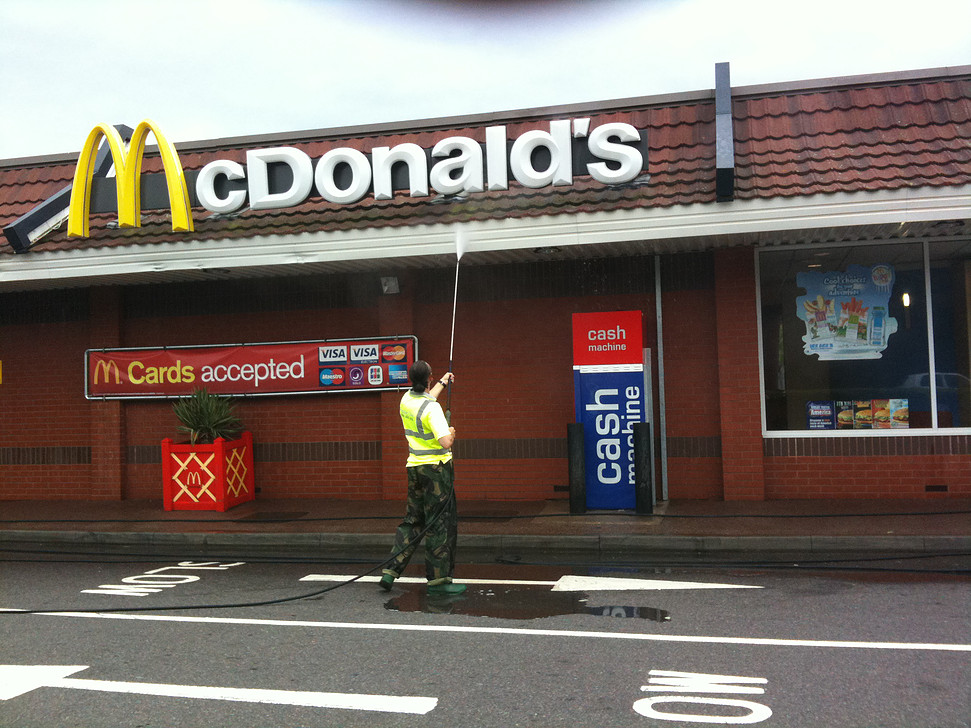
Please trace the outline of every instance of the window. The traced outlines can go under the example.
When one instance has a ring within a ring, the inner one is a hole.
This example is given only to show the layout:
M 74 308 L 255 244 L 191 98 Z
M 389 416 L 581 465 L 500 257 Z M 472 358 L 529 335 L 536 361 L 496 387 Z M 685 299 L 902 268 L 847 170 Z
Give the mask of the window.
M 971 304 L 971 243 L 906 243 L 787 248 L 759 251 L 766 429 L 770 431 L 845 430 L 900 430 L 971 427 L 971 390 L 968 335 Z
M 929 252 L 934 340 L 934 376 L 937 422 L 940 428 L 971 427 L 971 380 L 969 376 L 969 360 L 971 353 L 968 334 L 971 327 L 971 242 L 964 241 L 956 243 L 937 243 L 929 245 Z M 932 394 L 930 377 L 921 383 L 921 394 L 930 400 Z

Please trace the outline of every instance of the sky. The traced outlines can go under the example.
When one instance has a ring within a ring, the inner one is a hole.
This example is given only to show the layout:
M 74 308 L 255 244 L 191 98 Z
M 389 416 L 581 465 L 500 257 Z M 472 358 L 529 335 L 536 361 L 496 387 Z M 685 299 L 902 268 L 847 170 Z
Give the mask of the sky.
M 179 142 L 392 122 L 713 89 L 715 63 L 730 62 L 732 87 L 971 64 L 971 3 L 966 0 L 815 0 L 811 3 L 765 0 L 0 0 L 0 159 L 78 152 L 90 128 L 101 122 L 135 124 L 151 118 L 178 148 Z

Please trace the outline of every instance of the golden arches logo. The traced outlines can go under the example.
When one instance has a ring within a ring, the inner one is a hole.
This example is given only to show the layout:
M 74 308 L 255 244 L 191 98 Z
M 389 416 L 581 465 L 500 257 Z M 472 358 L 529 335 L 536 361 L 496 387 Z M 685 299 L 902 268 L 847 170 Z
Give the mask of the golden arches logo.
M 99 374 L 103 376 L 105 382 L 108 384 L 110 373 L 113 369 L 114 375 L 114 380 L 115 384 L 120 384 L 120 375 L 119 368 L 116 362 L 109 360 L 99 360 L 95 365 L 93 384 L 100 384 L 100 379 Z
M 146 140 L 150 132 L 154 134 L 161 155 L 166 181 L 174 231 L 193 231 L 187 182 L 176 150 L 151 120 L 144 120 L 136 127 L 127 150 L 119 132 L 109 124 L 98 124 L 89 134 L 80 154 L 73 181 L 67 231 L 71 237 L 87 237 L 89 233 L 90 202 L 94 169 L 99 141 L 103 136 L 108 144 L 115 167 L 119 227 L 140 227 L 141 218 L 141 191 L 140 178 Z

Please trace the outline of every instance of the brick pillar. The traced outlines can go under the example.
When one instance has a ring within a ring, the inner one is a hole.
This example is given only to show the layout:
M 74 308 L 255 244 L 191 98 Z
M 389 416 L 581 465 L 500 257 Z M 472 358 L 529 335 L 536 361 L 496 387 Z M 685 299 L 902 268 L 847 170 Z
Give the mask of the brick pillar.
M 715 251 L 715 280 L 717 341 L 723 482 L 724 500 L 765 500 L 765 494 L 760 389 L 756 297 L 757 293 L 753 251 L 749 248 L 733 248 Z
M 90 415 L 90 434 L 91 462 L 88 499 L 96 500 L 119 500 L 123 499 L 125 436 L 124 412 L 122 402 L 115 400 L 97 401 L 91 400 L 88 404 Z M 121 316 L 120 289 L 113 287 L 91 288 L 90 295 L 89 348 L 117 347 L 121 345 Z
M 407 449 L 398 412 L 401 393 L 396 391 L 381 392 L 381 439 L 382 443 L 381 490 L 383 499 L 404 501 L 407 491 L 405 468 Z M 401 293 L 381 296 L 378 302 L 378 317 L 379 335 L 386 336 L 412 335 L 416 333 L 414 310 L 415 283 L 412 274 L 398 273 Z

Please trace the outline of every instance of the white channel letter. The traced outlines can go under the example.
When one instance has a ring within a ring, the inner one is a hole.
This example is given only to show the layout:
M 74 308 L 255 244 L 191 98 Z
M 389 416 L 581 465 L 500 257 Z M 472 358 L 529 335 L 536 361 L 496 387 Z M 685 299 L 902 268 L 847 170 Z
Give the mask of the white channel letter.
M 456 194 L 462 192 L 483 192 L 483 166 L 482 149 L 473 139 L 466 137 L 450 137 L 437 142 L 432 151 L 433 158 L 444 158 L 432 167 L 430 178 L 432 188 L 443 194 Z M 454 151 L 459 151 L 458 155 L 450 156 Z
M 376 200 L 393 200 L 392 173 L 392 167 L 397 163 L 405 163 L 408 168 L 410 196 L 415 197 L 421 197 L 429 195 L 428 184 L 428 166 L 424 151 L 421 147 L 413 143 L 403 143 L 392 148 L 386 147 L 377 147 L 372 149 L 372 156 L 374 187 L 374 196 Z
M 559 120 L 550 122 L 550 132 L 535 130 L 526 132 L 516 139 L 510 153 L 510 166 L 516 180 L 528 188 L 540 188 L 551 184 L 560 186 L 572 184 L 572 159 L 571 122 L 567 120 Z M 536 171 L 532 163 L 532 154 L 535 149 L 544 145 L 551 154 L 550 167 L 543 172 Z
M 336 148 L 325 153 L 318 162 L 314 177 L 317 190 L 326 200 L 338 204 L 350 204 L 358 201 L 366 195 L 371 183 L 372 174 L 370 165 L 364 153 L 352 148 Z M 338 187 L 334 179 L 336 168 L 343 163 L 350 168 L 352 177 L 350 185 L 345 189 Z
M 289 207 L 300 204 L 309 196 L 313 183 L 313 165 L 309 156 L 300 149 L 285 147 L 251 150 L 246 152 L 248 173 L 249 205 L 251 209 L 273 209 Z M 269 163 L 283 163 L 289 166 L 293 174 L 293 182 L 288 190 L 276 193 L 269 193 L 268 168 Z
M 588 138 L 588 150 L 598 158 L 619 164 L 614 170 L 605 162 L 587 164 L 588 173 L 596 180 L 604 184 L 619 184 L 633 180 L 640 173 L 643 163 L 643 158 L 640 151 L 620 142 L 634 142 L 640 139 L 637 129 L 626 123 L 617 122 L 604 124 L 595 128 Z
M 196 182 L 196 194 L 201 205 L 210 212 L 219 213 L 230 213 L 239 209 L 245 204 L 246 190 L 230 190 L 225 198 L 219 198 L 215 191 L 215 183 L 218 176 L 223 176 L 229 180 L 236 180 L 245 179 L 246 175 L 244 167 L 239 163 L 228 160 L 217 160 L 208 164 L 201 170 Z
M 506 126 L 486 127 L 486 158 L 488 185 L 490 191 L 504 190 L 508 189 L 507 146 Z

